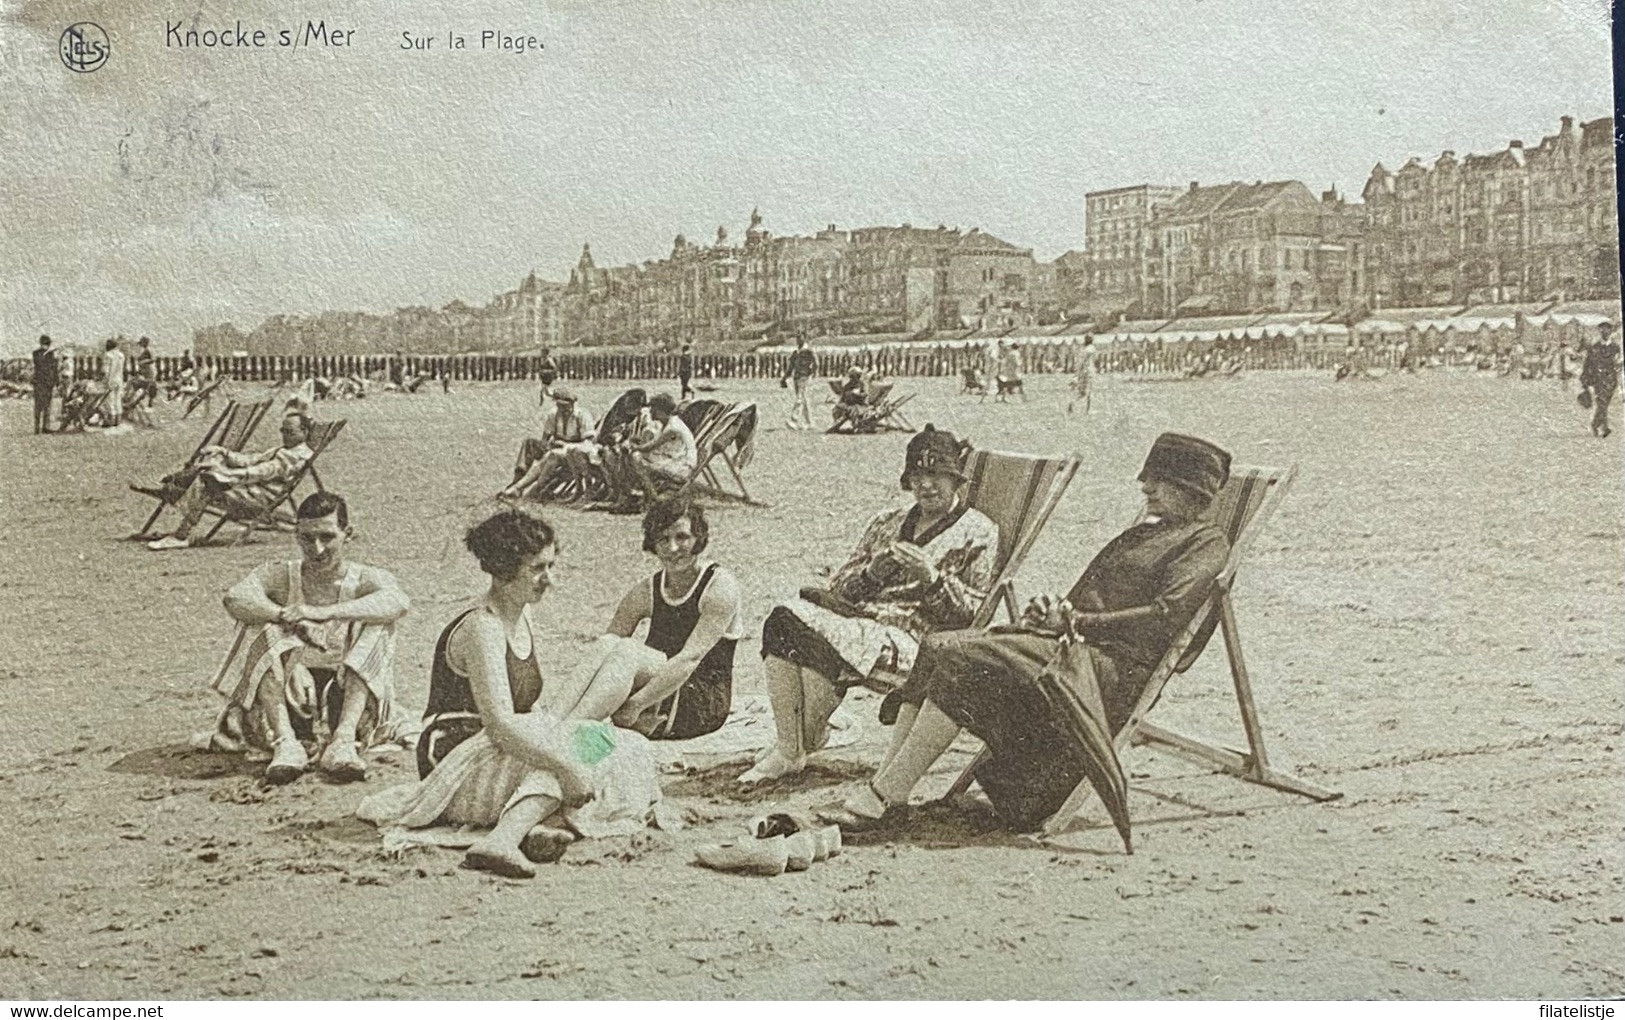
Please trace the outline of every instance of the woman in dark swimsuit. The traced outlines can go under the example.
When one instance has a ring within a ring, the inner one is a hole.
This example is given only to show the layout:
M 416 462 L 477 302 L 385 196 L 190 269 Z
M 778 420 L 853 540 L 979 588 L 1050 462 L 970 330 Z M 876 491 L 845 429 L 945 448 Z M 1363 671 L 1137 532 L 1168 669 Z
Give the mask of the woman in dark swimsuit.
M 606 630 L 604 663 L 599 682 L 609 687 L 602 673 L 629 670 L 631 694 L 614 714 L 614 722 L 656 739 L 682 740 L 713 732 L 724 724 L 731 706 L 734 656 L 741 618 L 739 586 L 731 571 L 701 558 L 710 536 L 703 508 L 681 499 L 655 502 L 643 519 L 644 549 L 660 561 L 661 569 L 626 592 Z M 641 646 L 632 637 L 645 619 L 650 625 Z
M 510 508 L 498 512 L 468 531 L 465 542 L 492 581 L 482 604 L 458 616 L 439 637 L 433 662 L 428 710 L 419 744 L 420 782 L 365 800 L 357 813 L 371 822 L 410 829 L 436 825 L 493 827 L 466 852 L 465 866 L 512 877 L 533 877 L 535 861 L 556 859 L 570 833 L 544 823 L 550 819 L 586 837 L 642 829 L 659 794 L 658 779 L 646 740 L 637 733 L 616 729 L 605 720 L 625 697 L 578 684 L 570 676 L 544 683 L 531 607 L 548 589 L 558 546 L 550 524 L 526 509 Z

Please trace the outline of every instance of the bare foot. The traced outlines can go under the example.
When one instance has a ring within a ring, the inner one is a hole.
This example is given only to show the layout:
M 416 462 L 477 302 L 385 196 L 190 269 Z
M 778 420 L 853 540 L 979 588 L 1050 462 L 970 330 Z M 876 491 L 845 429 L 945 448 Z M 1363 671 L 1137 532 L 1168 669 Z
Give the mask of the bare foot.
M 518 849 L 487 848 L 477 843 L 467 851 L 463 860 L 463 867 L 473 870 L 479 870 L 514 879 L 527 879 L 536 877 L 536 869 Z
M 776 748 L 774 751 L 743 774 L 738 777 L 737 782 L 748 785 L 777 779 L 796 774 L 804 770 L 806 763 L 805 755 L 790 759 L 784 758 Z

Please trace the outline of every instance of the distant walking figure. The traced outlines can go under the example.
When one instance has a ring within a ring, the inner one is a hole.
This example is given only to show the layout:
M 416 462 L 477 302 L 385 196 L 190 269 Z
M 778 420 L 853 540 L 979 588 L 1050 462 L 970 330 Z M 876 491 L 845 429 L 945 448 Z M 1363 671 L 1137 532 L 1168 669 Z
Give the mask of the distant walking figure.
M 1620 349 L 1612 338 L 1613 323 L 1605 321 L 1599 325 L 1597 338 L 1586 352 L 1580 375 L 1581 394 L 1580 403 L 1592 409 L 1591 429 L 1594 435 L 1605 438 L 1611 434 L 1608 418 L 1610 405 L 1618 387 L 1620 372 Z
M 540 384 L 539 404 L 545 407 L 550 396 L 551 389 L 558 376 L 558 367 L 549 350 L 544 348 L 542 352 L 542 357 L 538 370 L 538 376 Z
M 1086 336 L 1078 353 L 1074 379 L 1072 385 L 1073 395 L 1068 404 L 1068 414 L 1072 413 L 1075 405 L 1081 403 L 1085 414 L 1090 413 L 1091 406 L 1092 386 L 1096 353 L 1093 348 L 1094 340 L 1093 336 Z
M 47 335 L 40 335 L 39 346 L 33 353 L 33 368 L 32 391 L 34 406 L 34 434 L 50 433 L 50 411 L 54 392 L 59 382 L 58 366 L 55 354 L 51 350 L 51 338 Z
M 677 374 L 680 385 L 679 401 L 685 401 L 691 399 L 694 394 L 691 384 L 693 372 L 693 363 L 692 346 L 686 343 L 682 346 L 678 361 Z
M 807 393 L 808 383 L 816 370 L 816 362 L 804 336 L 797 336 L 796 349 L 790 356 L 786 374 L 780 383 L 790 385 L 793 390 L 792 405 L 787 423 L 792 429 L 802 428 L 811 429 L 812 425 Z

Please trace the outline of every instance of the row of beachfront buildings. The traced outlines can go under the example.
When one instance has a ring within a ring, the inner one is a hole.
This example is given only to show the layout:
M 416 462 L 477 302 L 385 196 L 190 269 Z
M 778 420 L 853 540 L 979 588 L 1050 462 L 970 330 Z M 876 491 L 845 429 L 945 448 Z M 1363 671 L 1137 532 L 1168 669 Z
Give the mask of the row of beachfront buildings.
M 317 350 L 501 350 L 590 344 L 638 346 L 751 342 L 794 335 L 915 334 L 978 328 L 994 329 L 1062 322 L 1271 312 L 1364 311 L 1395 307 L 1618 297 L 1620 284 L 1612 118 L 1579 124 L 1564 116 L 1559 131 L 1530 146 L 1517 139 L 1488 155 L 1441 154 L 1429 163 L 1413 157 L 1393 172 L 1379 162 L 1355 203 L 1333 189 L 1316 193 L 1299 180 L 1178 186 L 1144 183 L 1086 194 L 1082 248 L 1045 263 L 1030 250 L 975 228 L 892 226 L 822 230 L 810 235 L 774 236 L 756 211 L 737 241 L 721 226 L 709 244 L 677 236 L 668 255 L 636 264 L 600 267 L 586 244 L 567 281 L 548 281 L 534 273 L 481 308 L 455 301 L 441 309 L 407 308 L 390 314 L 332 313 L 314 317 L 274 317 L 246 335 L 229 326 L 198 331 L 198 350 L 296 353 Z

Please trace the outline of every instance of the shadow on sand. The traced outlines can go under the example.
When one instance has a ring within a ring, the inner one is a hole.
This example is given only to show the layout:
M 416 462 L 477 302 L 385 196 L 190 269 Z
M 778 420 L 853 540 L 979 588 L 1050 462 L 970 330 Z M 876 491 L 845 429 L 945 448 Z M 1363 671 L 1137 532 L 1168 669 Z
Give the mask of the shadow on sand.
M 127 774 L 160 776 L 184 780 L 203 780 L 262 776 L 265 765 L 247 761 L 242 755 L 208 751 L 196 749 L 185 743 L 180 743 L 139 750 L 126 755 L 108 766 L 108 771 Z

